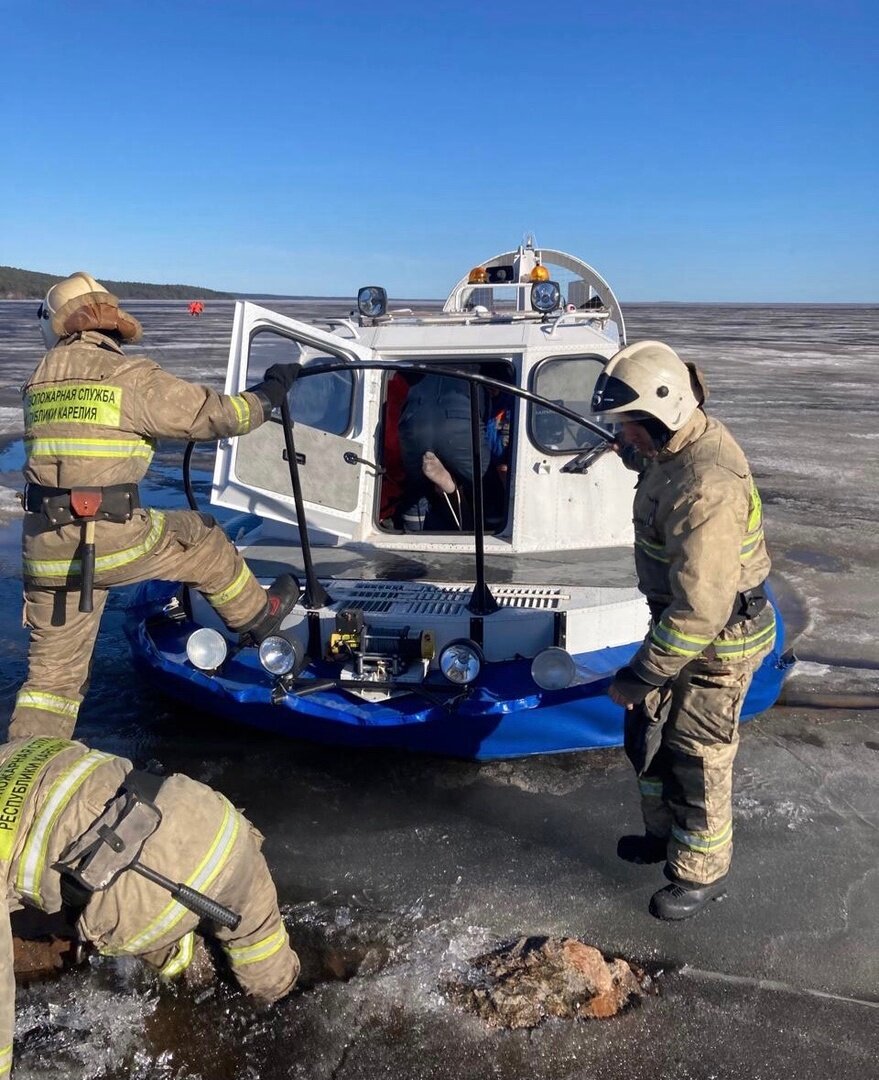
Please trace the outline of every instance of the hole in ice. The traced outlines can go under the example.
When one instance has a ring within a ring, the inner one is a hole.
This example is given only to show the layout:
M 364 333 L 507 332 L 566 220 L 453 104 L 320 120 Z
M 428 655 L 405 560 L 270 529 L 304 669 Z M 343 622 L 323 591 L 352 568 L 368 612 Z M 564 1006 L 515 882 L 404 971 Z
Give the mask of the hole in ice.
M 400 923 L 400 917 L 359 907 L 355 904 L 330 907 L 310 903 L 285 911 L 285 922 L 290 933 L 291 943 L 299 956 L 302 968 L 298 984 L 300 989 L 307 990 L 322 983 L 337 981 L 346 982 L 358 976 L 376 974 L 388 964 L 397 949 L 409 935 L 408 929 Z

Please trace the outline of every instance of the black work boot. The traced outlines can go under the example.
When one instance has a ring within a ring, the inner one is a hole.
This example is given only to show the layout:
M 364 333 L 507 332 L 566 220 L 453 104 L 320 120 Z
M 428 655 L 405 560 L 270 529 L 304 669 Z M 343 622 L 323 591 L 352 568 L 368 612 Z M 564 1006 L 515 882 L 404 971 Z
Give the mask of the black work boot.
M 651 914 L 660 919 L 667 920 L 682 920 L 693 916 L 703 909 L 710 901 L 719 899 L 726 895 L 726 875 L 708 885 L 679 881 L 674 881 L 669 885 L 658 891 L 652 896 L 649 909 Z
M 265 610 L 239 630 L 241 644 L 246 645 L 258 645 L 267 637 L 277 632 L 284 618 L 293 608 L 301 596 L 301 588 L 298 580 L 293 574 L 281 574 L 267 589 L 266 606 Z
M 625 835 L 618 840 L 617 849 L 617 856 L 622 860 L 636 864 L 648 864 L 664 861 L 667 856 L 668 838 L 647 833 L 643 835 Z

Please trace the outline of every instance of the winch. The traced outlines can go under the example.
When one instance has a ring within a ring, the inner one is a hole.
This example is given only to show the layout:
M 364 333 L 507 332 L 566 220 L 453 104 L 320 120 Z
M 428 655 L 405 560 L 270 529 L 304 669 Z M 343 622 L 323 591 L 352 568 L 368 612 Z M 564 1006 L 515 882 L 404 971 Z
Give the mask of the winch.
M 363 611 L 359 609 L 344 609 L 336 614 L 335 627 L 328 641 L 328 658 L 346 664 L 350 678 L 383 682 L 398 678 L 417 664 L 423 676 L 435 654 L 435 634 L 430 630 L 412 632 L 411 627 L 371 627 L 365 624 Z

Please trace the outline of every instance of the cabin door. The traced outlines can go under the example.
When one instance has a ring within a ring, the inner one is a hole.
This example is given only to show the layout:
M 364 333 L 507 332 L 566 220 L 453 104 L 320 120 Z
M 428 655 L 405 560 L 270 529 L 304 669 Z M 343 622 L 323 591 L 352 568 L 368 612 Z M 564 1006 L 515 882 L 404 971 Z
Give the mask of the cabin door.
M 381 371 L 345 370 L 298 378 L 289 396 L 294 441 L 307 524 L 312 531 L 350 539 L 360 539 L 370 531 L 377 476 L 373 467 L 377 402 Z M 245 301 L 236 304 L 225 392 L 236 393 L 259 382 L 267 368 L 276 363 L 300 362 L 304 364 L 349 363 L 377 358 L 373 351 L 358 344 L 351 329 L 348 337 L 336 335 Z M 295 524 L 294 498 L 280 410 L 276 410 L 274 418 L 247 435 L 219 442 L 212 493 L 212 503 Z

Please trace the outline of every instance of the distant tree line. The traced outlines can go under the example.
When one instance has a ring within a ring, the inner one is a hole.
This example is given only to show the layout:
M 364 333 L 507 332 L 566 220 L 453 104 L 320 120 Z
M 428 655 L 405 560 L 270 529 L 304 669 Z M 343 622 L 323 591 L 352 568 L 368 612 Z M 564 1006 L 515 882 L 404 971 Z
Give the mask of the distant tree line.
M 133 299 L 181 299 L 204 298 L 231 298 L 233 294 L 206 289 L 196 286 L 180 284 L 164 285 L 110 280 L 99 277 L 100 282 L 113 294 L 120 298 Z M 8 266 L 0 266 L 0 299 L 42 299 L 50 287 L 67 275 L 54 275 L 30 271 Z

